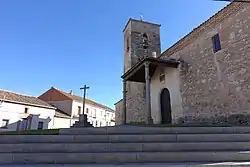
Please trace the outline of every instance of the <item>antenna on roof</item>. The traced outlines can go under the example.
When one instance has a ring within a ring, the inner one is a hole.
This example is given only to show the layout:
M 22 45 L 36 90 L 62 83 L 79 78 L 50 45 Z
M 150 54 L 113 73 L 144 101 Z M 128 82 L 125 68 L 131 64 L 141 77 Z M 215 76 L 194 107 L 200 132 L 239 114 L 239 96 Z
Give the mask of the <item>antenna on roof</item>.
M 140 21 L 143 21 L 144 16 L 141 14 L 140 15 Z

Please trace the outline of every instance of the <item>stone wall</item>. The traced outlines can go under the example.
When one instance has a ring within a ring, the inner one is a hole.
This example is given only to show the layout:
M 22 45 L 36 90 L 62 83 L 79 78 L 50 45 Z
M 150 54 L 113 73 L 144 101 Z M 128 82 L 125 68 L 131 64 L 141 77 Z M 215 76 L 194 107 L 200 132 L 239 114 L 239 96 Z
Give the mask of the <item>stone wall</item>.
M 169 56 L 181 60 L 180 71 L 180 85 L 184 117 L 180 117 L 180 122 L 204 122 L 208 121 L 216 123 L 221 122 L 248 122 L 250 113 L 250 17 L 249 13 L 250 9 L 250 4 L 246 5 L 234 14 L 220 22 L 206 26 L 204 33 L 200 34 L 198 38 L 182 49 Z M 213 49 L 211 37 L 219 32 L 221 42 L 222 50 L 216 53 L 213 52 Z
M 122 99 L 116 103 L 115 104 L 115 124 L 118 125 L 122 124 L 123 116 L 124 118 L 123 111 L 123 99 Z
M 126 113 L 127 113 L 126 117 L 126 121 L 127 123 L 134 122 L 146 122 L 147 120 L 146 103 L 146 99 L 145 84 L 143 83 L 131 82 L 127 82 L 127 94 L 126 99 L 127 97 L 126 104 Z

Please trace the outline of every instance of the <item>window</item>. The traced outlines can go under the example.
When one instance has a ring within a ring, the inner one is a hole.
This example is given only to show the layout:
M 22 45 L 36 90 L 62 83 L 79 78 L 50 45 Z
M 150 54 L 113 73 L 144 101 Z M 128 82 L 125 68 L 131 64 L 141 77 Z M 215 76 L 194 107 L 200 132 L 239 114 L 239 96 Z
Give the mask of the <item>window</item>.
M 102 122 L 100 122 L 100 126 L 102 126 Z
M 81 113 L 81 106 L 78 106 L 78 115 L 82 114 Z
M 127 45 L 126 43 L 127 47 L 127 52 L 129 52 L 129 38 L 127 38 Z
M 148 37 L 146 33 L 144 33 L 143 36 L 143 48 L 146 49 L 148 48 Z
M 109 113 L 107 113 L 107 117 L 109 117 Z
M 43 129 L 43 124 L 45 124 L 41 121 L 39 122 L 38 123 L 38 128 L 36 129 L 41 130 Z
M 89 110 L 90 109 L 86 108 L 86 114 L 88 114 Z
M 219 52 L 217 51 L 221 50 L 220 38 L 219 34 L 217 34 L 213 36 L 212 39 L 213 45 L 213 49 L 214 53 Z
M 96 121 L 96 128 L 98 125 L 98 121 Z
M 144 85 L 143 89 L 143 93 L 142 91 L 143 94 L 143 97 L 146 97 L 146 85 Z
M 5 119 L 3 119 L 2 122 L 1 128 L 8 128 L 9 122 L 9 120 Z
M 164 69 L 160 69 L 160 77 L 159 78 L 160 82 L 166 81 L 165 80 L 165 76 Z
M 108 122 L 106 122 L 106 126 L 108 126 Z
M 96 109 L 94 109 L 94 117 L 96 117 Z
M 27 114 L 28 112 L 28 108 L 25 108 L 25 109 L 24 113 Z

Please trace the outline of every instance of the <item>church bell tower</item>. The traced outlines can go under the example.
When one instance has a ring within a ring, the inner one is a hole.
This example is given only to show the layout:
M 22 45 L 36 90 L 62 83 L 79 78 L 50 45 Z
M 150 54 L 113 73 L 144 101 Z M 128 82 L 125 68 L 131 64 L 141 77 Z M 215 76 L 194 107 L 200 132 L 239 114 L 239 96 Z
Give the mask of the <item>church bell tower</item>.
M 124 74 L 130 69 L 137 63 L 145 57 L 157 57 L 161 54 L 160 31 L 160 26 L 161 25 L 143 21 L 141 20 L 129 19 L 129 20 L 125 27 L 123 31 L 124 35 Z M 131 122 L 135 122 L 139 120 L 142 122 L 146 122 L 147 118 L 146 110 L 145 83 L 131 82 L 130 81 L 126 83 L 126 121 L 127 123 Z

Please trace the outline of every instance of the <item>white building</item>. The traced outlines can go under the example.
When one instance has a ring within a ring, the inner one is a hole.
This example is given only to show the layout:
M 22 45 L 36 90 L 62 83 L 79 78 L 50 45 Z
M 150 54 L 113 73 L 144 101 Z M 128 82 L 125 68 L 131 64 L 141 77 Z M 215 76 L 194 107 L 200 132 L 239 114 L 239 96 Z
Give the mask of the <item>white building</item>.
M 73 95 L 72 91 L 69 93 L 67 93 L 53 87 L 47 91 L 40 96 L 38 98 L 48 103 L 57 108 L 66 114 L 70 116 L 71 119 L 70 122 L 71 127 L 75 122 L 79 120 L 79 115 L 82 114 L 83 110 L 82 111 L 83 105 L 83 98 L 79 96 Z M 114 110 L 106 106 L 89 99 L 86 99 L 85 104 L 85 114 L 86 114 L 88 118 L 88 122 L 90 122 L 94 127 L 107 126 L 114 126 L 115 124 L 115 114 Z M 68 124 L 63 120 L 61 120 L 60 124 Z
M 65 113 L 59 109 L 57 108 L 55 113 L 54 122 L 53 128 L 55 129 L 64 128 L 69 128 L 71 125 L 71 119 L 70 115 L 69 115 L 66 113 Z
M 54 123 L 56 111 L 56 108 L 45 102 L 35 97 L 19 94 L 3 90 L 0 90 L 0 131 L 13 131 L 17 130 L 38 129 L 49 129 L 54 128 Z

